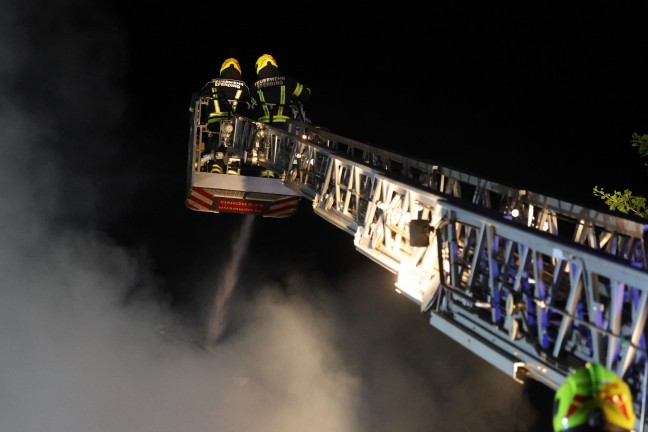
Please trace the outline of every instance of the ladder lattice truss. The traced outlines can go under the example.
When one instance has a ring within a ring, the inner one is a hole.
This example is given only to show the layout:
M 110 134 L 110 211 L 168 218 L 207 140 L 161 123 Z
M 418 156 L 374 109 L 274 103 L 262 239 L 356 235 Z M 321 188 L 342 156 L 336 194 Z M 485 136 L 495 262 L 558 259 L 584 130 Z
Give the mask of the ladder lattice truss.
M 556 390 L 568 374 L 588 361 L 600 362 L 623 376 L 633 390 L 639 430 L 644 430 L 647 369 L 645 327 L 648 309 L 648 275 L 644 242 L 647 224 L 523 190 L 515 189 L 456 170 L 406 157 L 344 138 L 306 124 L 290 123 L 285 131 L 236 117 L 233 146 L 243 154 L 254 154 L 260 162 L 285 176 L 285 183 L 312 201 L 315 213 L 353 236 L 356 249 L 397 276 L 396 288 L 430 315 L 430 324 L 517 380 L 534 379 Z

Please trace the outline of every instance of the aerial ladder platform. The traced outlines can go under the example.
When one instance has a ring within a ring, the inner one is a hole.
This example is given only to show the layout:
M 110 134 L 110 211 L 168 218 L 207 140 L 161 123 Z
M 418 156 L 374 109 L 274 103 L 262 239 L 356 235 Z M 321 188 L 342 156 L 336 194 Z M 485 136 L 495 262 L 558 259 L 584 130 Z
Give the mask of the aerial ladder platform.
M 645 414 L 648 371 L 645 328 L 648 311 L 648 268 L 645 245 L 648 221 L 593 209 L 542 194 L 516 188 L 438 164 L 409 157 L 342 137 L 309 123 L 289 120 L 284 128 L 273 127 L 242 116 L 234 116 L 222 138 L 228 150 L 244 163 L 252 163 L 274 173 L 284 186 L 312 202 L 313 212 L 352 236 L 356 250 L 395 275 L 395 290 L 419 306 L 422 313 L 427 314 L 431 325 L 519 383 L 534 379 L 556 391 L 568 375 L 588 362 L 598 362 L 619 374 L 632 389 L 637 419 L 636 431 L 647 431 Z M 191 192 L 192 178 L 200 173 L 199 126 L 198 120 L 190 142 L 188 197 Z

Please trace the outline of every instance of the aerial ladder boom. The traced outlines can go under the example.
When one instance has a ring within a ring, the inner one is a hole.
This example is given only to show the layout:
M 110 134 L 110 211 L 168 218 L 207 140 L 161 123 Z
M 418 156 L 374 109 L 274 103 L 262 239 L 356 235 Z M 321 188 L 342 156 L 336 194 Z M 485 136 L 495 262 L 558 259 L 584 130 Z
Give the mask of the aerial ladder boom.
M 648 370 L 645 330 L 648 308 L 648 270 L 644 242 L 648 226 L 643 220 L 597 211 L 559 199 L 505 185 L 444 166 L 414 159 L 348 139 L 303 122 L 289 121 L 284 130 L 236 116 L 231 147 L 243 159 L 253 153 L 258 163 L 278 174 L 286 186 L 310 200 L 316 214 L 353 236 L 354 246 L 361 253 L 396 275 L 396 290 L 418 305 L 429 316 L 430 324 L 520 383 L 532 378 L 555 390 L 571 372 L 589 362 L 598 362 L 622 376 L 633 390 L 638 430 L 644 431 Z

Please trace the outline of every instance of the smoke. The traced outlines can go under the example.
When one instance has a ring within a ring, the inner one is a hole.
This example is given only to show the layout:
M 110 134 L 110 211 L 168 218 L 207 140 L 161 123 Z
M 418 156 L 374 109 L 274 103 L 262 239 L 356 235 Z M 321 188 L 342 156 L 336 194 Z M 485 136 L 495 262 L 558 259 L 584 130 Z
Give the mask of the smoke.
M 224 273 L 222 281 L 215 294 L 207 325 L 206 344 L 208 346 L 216 342 L 220 337 L 227 323 L 228 303 L 232 295 L 238 281 L 238 277 L 241 270 L 241 262 L 249 245 L 255 215 L 247 215 L 244 219 L 239 231 L 232 245 L 230 260 L 224 268 Z
M 0 20 L 0 276 L 2 280 L 0 307 L 0 430 L 40 432 L 101 431 L 275 431 L 350 432 L 357 431 L 472 430 L 525 431 L 535 416 L 522 397 L 521 387 L 435 331 L 413 304 L 393 293 L 393 276 L 355 254 L 350 237 L 325 259 L 290 234 L 294 226 L 271 222 L 279 240 L 292 239 L 290 245 L 259 248 L 269 231 L 251 229 L 252 218 L 241 218 L 240 234 L 229 247 L 223 216 L 209 215 L 208 219 L 183 208 L 181 200 L 163 198 L 166 190 L 158 185 L 176 182 L 139 165 L 152 142 L 132 140 L 123 130 L 129 119 L 129 95 L 125 84 L 128 60 L 128 37 L 121 25 L 95 5 L 72 1 L 18 6 L 3 1 Z M 173 308 L 166 293 L 168 273 L 185 275 L 183 287 L 206 286 L 212 294 L 213 319 L 196 327 Z M 108 227 L 129 226 L 128 232 L 149 232 L 128 218 L 145 206 L 140 196 L 154 192 L 156 208 L 142 217 L 159 237 L 120 241 Z M 229 254 L 223 264 L 202 275 L 187 267 L 185 262 L 206 262 L 193 247 L 197 239 Z M 156 258 L 161 241 L 177 242 L 163 272 Z M 294 218 L 316 231 L 307 204 Z M 220 341 L 206 350 L 200 343 L 205 327 L 210 341 Z M 219 338 L 226 324 L 233 325 L 228 338 Z M 186 117 L 179 117 L 178 128 L 186 127 Z M 186 99 L 167 101 L 182 106 Z

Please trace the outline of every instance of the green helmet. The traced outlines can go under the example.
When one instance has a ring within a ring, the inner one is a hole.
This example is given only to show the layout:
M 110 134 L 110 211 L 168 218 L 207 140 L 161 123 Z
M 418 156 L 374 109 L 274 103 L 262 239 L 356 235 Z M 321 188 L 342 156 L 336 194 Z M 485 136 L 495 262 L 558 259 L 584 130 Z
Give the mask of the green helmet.
M 584 367 L 577 370 L 567 377 L 554 396 L 553 428 L 554 432 L 563 431 L 581 432 L 592 431 L 608 431 L 627 432 L 632 431 L 635 425 L 636 417 L 634 412 L 632 395 L 628 385 L 615 373 L 596 363 L 587 363 Z
M 238 61 L 234 58 L 227 58 L 222 64 L 221 68 L 219 72 L 220 73 L 222 74 L 224 70 L 225 70 L 230 66 L 235 68 L 238 72 L 240 74 L 242 73 L 240 65 Z
M 269 65 L 271 65 L 277 68 L 278 68 L 277 62 L 275 60 L 270 54 L 262 54 L 257 60 L 255 66 L 257 74 L 259 74 L 260 70 L 265 67 Z

